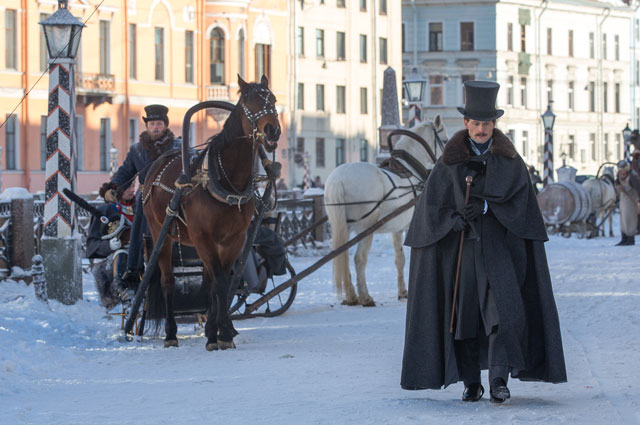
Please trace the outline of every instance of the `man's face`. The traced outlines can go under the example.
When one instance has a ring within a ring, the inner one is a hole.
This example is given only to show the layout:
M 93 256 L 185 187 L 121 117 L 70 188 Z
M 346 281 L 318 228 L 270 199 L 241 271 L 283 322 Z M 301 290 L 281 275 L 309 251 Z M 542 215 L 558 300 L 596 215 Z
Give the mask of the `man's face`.
M 154 120 L 152 121 L 148 121 L 146 124 L 147 131 L 151 137 L 154 141 L 159 139 L 163 134 L 166 128 L 164 121 L 160 120 Z
M 492 133 L 495 126 L 495 121 L 482 121 L 467 119 L 465 119 L 464 122 L 465 127 L 469 132 L 470 137 L 477 143 L 485 143 L 492 137 Z
M 621 169 L 619 169 L 618 174 L 618 175 L 620 179 L 624 179 L 628 176 L 629 172 L 629 170 L 625 168 Z
M 122 196 L 124 201 L 130 201 L 134 198 L 135 190 L 135 184 L 132 184 L 124 191 Z

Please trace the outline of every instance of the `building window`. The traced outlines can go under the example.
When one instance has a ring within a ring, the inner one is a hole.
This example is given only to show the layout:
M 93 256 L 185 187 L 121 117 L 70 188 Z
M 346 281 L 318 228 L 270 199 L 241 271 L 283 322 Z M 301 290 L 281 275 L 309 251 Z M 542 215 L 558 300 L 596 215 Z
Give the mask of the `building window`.
M 404 53 L 406 52 L 405 33 L 405 25 L 403 22 L 401 29 L 402 27 L 401 38 L 401 45 L 402 53 Z
M 164 81 L 164 32 L 164 28 L 156 27 L 155 30 L 155 81 Z
M 521 77 L 520 82 L 520 90 L 521 106 L 525 108 L 527 108 L 527 103 L 528 105 L 527 98 L 527 78 L 525 77 Z
M 590 99 L 589 106 L 589 111 L 591 112 L 595 112 L 595 82 L 589 82 L 588 88 L 589 90 L 589 101 Z
M 345 8 L 345 0 L 337 0 L 336 2 L 336 6 L 340 8 Z
M 380 4 L 379 11 L 380 14 L 385 15 L 387 14 L 387 0 L 380 0 Z
M 602 34 L 602 58 L 606 60 L 607 58 L 607 34 Z
M 304 83 L 298 83 L 297 90 L 297 109 L 300 110 L 304 110 Z
M 5 69 L 17 69 L 17 27 L 16 10 L 6 9 L 5 12 L 5 56 L 6 60 L 5 65 Z
M 507 51 L 513 51 L 513 24 L 508 22 L 507 27 Z
M 75 117 L 74 128 L 76 136 L 76 143 L 77 151 L 75 154 L 77 161 L 77 170 L 84 170 L 84 131 L 85 133 L 84 116 L 82 115 L 76 115 Z
M 520 27 L 520 51 L 522 52 L 526 52 L 526 26 L 522 24 Z
M 615 133 L 616 145 L 616 152 L 617 158 L 623 158 L 624 156 L 622 149 L 621 138 L 621 137 L 620 133 Z
M 215 28 L 211 31 L 210 44 L 210 83 L 224 84 L 225 79 L 224 71 L 225 65 L 225 41 L 224 34 L 220 28 Z
M 100 74 L 105 75 L 110 75 L 110 22 L 108 21 L 101 20 L 99 24 L 99 31 L 100 35 L 99 38 L 100 60 Z
M 344 163 L 345 161 L 345 140 L 343 139 L 336 139 L 336 149 L 335 153 L 336 161 L 336 166 L 338 166 Z
M 553 80 L 548 80 L 547 83 L 547 97 L 548 103 L 554 102 L 553 101 Z
M 189 142 L 188 146 L 190 147 L 194 147 L 195 146 L 196 134 L 196 123 L 194 122 L 190 122 L 189 129 Z
M 636 86 L 640 86 L 640 61 L 636 61 L 636 65 L 635 80 L 635 84 Z
M 138 137 L 138 129 L 137 125 L 138 121 L 134 118 L 130 118 L 129 121 L 129 147 L 133 146 L 136 142 Z
M 47 148 L 46 150 L 47 142 L 47 118 L 46 114 L 41 116 L 40 134 L 41 150 L 40 148 L 41 154 L 41 162 L 40 166 L 41 170 L 46 170 L 46 163 L 47 155 L 46 157 Z
M 460 38 L 461 42 L 460 49 L 462 51 L 474 51 L 474 22 L 461 22 L 460 25 Z
M 429 23 L 429 51 L 443 51 L 443 25 L 440 21 L 436 23 Z
M 513 105 L 513 91 L 514 79 L 513 75 L 508 77 L 507 90 L 507 99 L 506 104 L 510 106 Z
M 363 114 L 367 114 L 368 112 L 367 92 L 367 88 L 365 87 L 361 87 L 360 90 L 360 113 Z
M 255 47 L 256 69 L 256 80 L 260 80 L 263 74 L 271 81 L 271 46 L 264 44 L 256 44 Z
M 470 81 L 475 79 L 475 76 L 473 75 L 464 75 L 464 73 L 461 77 L 461 81 L 462 85 L 461 87 L 462 91 L 462 104 L 466 104 L 466 93 L 464 89 L 464 84 L 466 81 Z
M 360 149 L 359 147 L 360 155 L 360 161 L 363 162 L 368 162 L 368 141 L 365 139 L 361 139 L 360 142 Z
M 194 65 L 194 46 L 193 44 L 194 40 L 193 35 L 193 31 L 187 30 L 185 33 L 185 83 L 194 83 L 194 75 L 193 71 Z
M 596 160 L 596 134 L 594 133 L 590 133 L 591 156 L 591 160 L 594 161 Z
M 316 29 L 316 56 L 319 57 L 324 57 L 325 53 L 324 52 L 324 30 L 320 29 Z
M 552 54 L 552 28 L 547 28 L 547 55 L 551 56 Z
M 610 160 L 611 153 L 609 149 L 609 135 L 610 134 L 606 133 L 604 135 L 604 152 L 605 160 Z
M 569 150 L 568 155 L 569 157 L 572 161 L 575 160 L 575 151 L 576 153 L 575 144 L 575 136 L 573 135 L 569 135 L 569 142 L 568 146 Z
M 137 77 L 137 24 L 129 24 L 128 32 L 128 36 L 129 74 L 129 78 L 136 79 Z
M 316 110 L 319 111 L 324 111 L 325 109 L 324 96 L 324 85 L 320 84 L 316 84 Z
M 339 114 L 344 114 L 346 111 L 346 87 L 344 86 L 337 86 L 336 89 L 336 112 Z
M 523 131 L 522 134 L 522 149 L 523 155 L 528 156 L 529 154 L 528 134 L 528 131 Z
M 305 150 L 305 139 L 302 137 L 298 137 L 296 141 L 296 153 L 299 153 L 304 154 Z
M 366 11 L 367 9 L 366 0 L 360 0 L 360 10 L 362 11 Z
M 590 32 L 589 35 L 589 56 L 592 60 L 595 56 L 595 36 L 593 32 Z
M 245 78 L 245 33 L 243 29 L 241 29 L 238 34 L 238 72 L 241 77 Z
M 366 63 L 367 61 L 367 36 L 361 34 L 359 38 L 360 42 L 360 62 L 362 63 Z
M 614 38 L 614 50 L 615 60 L 618 61 L 620 60 L 620 46 L 619 35 L 615 35 Z
M 296 52 L 298 56 L 303 57 L 304 57 L 304 27 L 297 27 L 296 34 Z
M 110 125 L 110 118 L 101 118 L 100 123 L 100 171 L 107 171 L 109 168 L 109 159 L 108 161 L 110 146 L 109 148 L 110 132 L 111 132 Z
M 605 82 L 603 84 L 603 112 L 608 112 L 608 84 L 609 83 Z
M 569 57 L 573 57 L 574 55 L 574 34 L 573 30 L 569 30 L 568 33 L 568 55 Z
M 430 105 L 443 105 L 443 85 L 442 87 L 443 80 L 443 76 L 439 75 L 433 75 L 429 77 L 430 93 Z
M 387 64 L 388 60 L 387 53 L 387 39 L 385 38 L 381 38 L 379 39 L 380 57 L 380 64 Z
M 615 91 L 614 95 L 615 97 L 615 113 L 620 113 L 621 111 L 621 100 L 620 83 L 615 83 L 614 89 Z
M 46 40 L 44 32 L 42 25 L 39 25 L 40 39 L 40 71 L 43 72 L 48 69 L 48 59 L 49 61 L 48 50 L 46 44 Z M 40 15 L 40 22 L 48 18 L 50 14 L 42 13 Z
M 6 151 L 5 162 L 6 160 L 5 166 L 6 170 L 16 170 L 16 140 L 17 130 L 16 115 L 8 114 L 6 118 L 5 131 L 5 145 Z
M 573 81 L 569 81 L 571 82 L 568 82 L 568 110 L 570 111 L 574 111 L 575 105 L 574 98 L 575 84 Z
M 344 61 L 346 58 L 346 47 L 345 39 L 346 41 L 345 33 L 343 32 L 337 32 L 336 35 L 336 59 L 340 61 Z
M 323 138 L 316 138 L 316 167 L 325 167 L 325 139 Z

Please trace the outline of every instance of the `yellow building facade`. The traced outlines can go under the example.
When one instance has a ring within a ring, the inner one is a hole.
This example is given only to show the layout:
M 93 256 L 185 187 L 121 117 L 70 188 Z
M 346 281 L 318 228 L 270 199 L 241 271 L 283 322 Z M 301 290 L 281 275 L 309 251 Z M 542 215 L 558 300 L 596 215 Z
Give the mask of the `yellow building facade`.
M 145 128 L 142 119 L 145 104 L 161 103 L 169 108 L 169 126 L 178 137 L 182 134 L 182 122 L 185 112 L 196 103 L 206 100 L 237 101 L 237 74 L 247 81 L 257 81 L 265 74 L 276 97 L 283 132 L 279 146 L 286 150 L 287 139 L 289 68 L 288 4 L 286 0 L 109 0 L 99 1 L 73 0 L 67 7 L 73 15 L 85 23 L 75 69 L 78 184 L 77 193 L 95 192 L 103 182 L 108 181 L 113 159 L 121 165 L 131 145 Z M 45 141 L 48 92 L 47 58 L 42 31 L 38 22 L 57 10 L 58 2 L 50 0 L 3 0 L 0 6 L 0 43 L 5 49 L 0 58 L 0 132 L 2 187 L 24 187 L 33 193 L 44 190 Z M 219 130 L 226 115 L 214 110 L 198 112 L 192 119 L 190 143 L 197 146 Z

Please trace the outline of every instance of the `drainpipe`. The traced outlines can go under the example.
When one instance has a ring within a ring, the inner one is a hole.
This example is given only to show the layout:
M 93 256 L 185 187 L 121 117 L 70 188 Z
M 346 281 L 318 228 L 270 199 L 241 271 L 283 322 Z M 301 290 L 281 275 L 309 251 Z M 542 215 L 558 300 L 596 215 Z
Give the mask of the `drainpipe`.
M 537 76 L 536 81 L 537 88 L 536 93 L 536 108 L 537 112 L 536 116 L 537 130 L 537 134 L 544 134 L 544 130 L 540 119 L 537 118 L 543 114 L 542 97 L 542 73 L 541 68 L 542 66 L 540 42 L 541 32 L 541 18 L 548 6 L 548 0 L 543 0 L 537 8 L 542 8 L 536 18 L 536 33 L 535 37 L 536 47 L 536 72 Z M 535 137 L 537 142 L 540 138 L 539 137 Z M 539 156 L 536 151 L 536 155 L 539 159 Z
M 604 85 L 603 68 L 603 58 L 604 52 L 602 27 L 605 20 L 609 17 L 611 10 L 608 6 L 603 11 L 604 15 L 598 26 L 598 41 L 600 46 L 599 65 L 599 89 L 600 105 L 599 122 L 600 144 L 600 156 L 601 160 L 606 160 L 606 153 L 604 150 L 604 102 L 605 102 L 603 89 Z M 597 156 L 595 160 L 599 160 Z
M 290 48 L 292 60 L 291 63 L 291 76 L 290 80 L 292 85 L 290 92 L 293 96 L 290 100 L 291 109 L 290 120 L 290 134 L 287 158 L 287 168 L 290 173 L 289 178 L 289 186 L 292 190 L 296 184 L 295 176 L 296 166 L 294 157 L 291 153 L 293 149 L 297 148 L 297 118 L 298 110 L 297 97 L 298 99 L 297 62 L 297 2 L 293 1 L 290 4 L 290 16 L 292 16 L 290 32 Z
M 24 150 L 20 150 L 21 163 L 23 164 L 24 175 L 23 186 L 30 191 L 31 181 L 31 174 L 29 160 L 28 161 L 30 144 L 28 134 L 29 120 L 28 95 L 23 100 L 21 107 L 20 126 L 21 132 L 20 141 L 20 145 L 24 146 Z M 28 85 L 28 77 L 29 73 L 27 49 L 28 43 L 28 33 L 27 29 L 28 19 L 28 4 L 27 0 L 21 0 L 22 17 L 21 22 L 22 43 L 23 49 L 21 49 L 22 87 L 26 92 Z
M 633 11 L 630 28 L 632 49 L 631 56 L 632 57 L 630 69 L 631 73 L 630 78 L 630 84 L 631 102 L 630 107 L 631 127 L 635 128 L 638 117 L 636 115 L 636 99 L 638 82 L 636 78 L 637 72 L 637 54 L 636 50 L 637 48 L 636 41 L 637 39 L 636 32 L 639 28 L 636 28 L 636 20 L 637 12 L 640 7 L 640 2 L 638 2 Z
M 415 0 L 411 0 L 412 9 L 413 13 L 413 67 L 417 69 L 417 39 L 418 41 L 417 32 L 417 9 L 415 4 Z

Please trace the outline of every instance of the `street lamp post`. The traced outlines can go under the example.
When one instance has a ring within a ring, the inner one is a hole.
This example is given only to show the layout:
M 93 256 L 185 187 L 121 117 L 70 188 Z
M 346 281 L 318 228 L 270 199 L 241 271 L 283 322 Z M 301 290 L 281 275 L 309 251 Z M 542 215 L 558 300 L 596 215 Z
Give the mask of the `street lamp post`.
M 403 80 L 403 86 L 406 94 L 406 98 L 409 104 L 409 115 L 408 117 L 409 127 L 413 127 L 418 123 L 422 121 L 422 104 L 426 83 L 426 79 L 417 73 L 417 69 L 413 68 L 411 73 Z
M 75 58 L 80 40 L 83 24 L 70 14 L 67 8 L 67 0 L 59 0 L 57 12 L 39 23 L 43 27 L 49 56 L 49 84 L 46 151 L 44 226 L 44 233 L 41 247 L 43 254 L 46 279 L 50 298 L 54 298 L 65 304 L 72 304 L 82 298 L 81 241 L 75 229 L 76 221 L 75 206 L 63 193 L 63 189 L 75 190 L 76 174 L 74 155 L 74 136 L 75 106 L 74 73 Z
M 627 122 L 626 126 L 622 131 L 622 132 L 624 140 L 624 159 L 628 161 L 630 161 L 630 143 L 632 131 L 629 127 Z
M 552 101 L 549 101 L 547 110 L 541 116 L 543 122 L 545 133 L 544 156 L 544 163 L 543 186 L 545 187 L 554 181 L 553 172 L 554 174 L 553 159 L 553 128 L 556 116 L 551 109 L 551 105 Z

